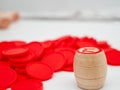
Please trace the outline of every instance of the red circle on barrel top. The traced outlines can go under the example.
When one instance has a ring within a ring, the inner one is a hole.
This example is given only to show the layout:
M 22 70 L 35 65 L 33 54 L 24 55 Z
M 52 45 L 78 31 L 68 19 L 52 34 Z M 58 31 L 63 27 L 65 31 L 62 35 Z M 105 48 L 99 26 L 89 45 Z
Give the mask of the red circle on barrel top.
M 95 47 L 84 47 L 79 49 L 76 51 L 82 54 L 94 54 L 98 53 L 102 51 L 102 49 Z

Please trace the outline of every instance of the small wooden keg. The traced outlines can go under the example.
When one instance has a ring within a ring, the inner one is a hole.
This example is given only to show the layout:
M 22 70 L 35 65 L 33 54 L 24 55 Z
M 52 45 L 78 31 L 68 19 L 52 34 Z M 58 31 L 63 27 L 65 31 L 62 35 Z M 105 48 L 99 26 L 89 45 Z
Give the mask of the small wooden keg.
M 80 88 L 87 90 L 96 90 L 102 87 L 103 87 L 105 81 L 107 69 L 107 64 L 105 55 L 103 50 L 100 49 L 95 47 L 85 47 L 78 49 L 76 52 L 74 59 L 74 71 L 77 83 Z

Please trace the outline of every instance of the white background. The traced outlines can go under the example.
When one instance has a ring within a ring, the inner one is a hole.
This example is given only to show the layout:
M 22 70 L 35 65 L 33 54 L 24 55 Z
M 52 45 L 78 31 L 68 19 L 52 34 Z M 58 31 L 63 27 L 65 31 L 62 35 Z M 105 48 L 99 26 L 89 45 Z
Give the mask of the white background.
M 105 40 L 109 42 L 112 46 L 118 49 L 120 49 L 120 22 L 87 22 L 69 21 L 48 21 L 30 20 L 21 20 L 11 25 L 11 27 L 5 30 L 0 30 L 0 41 L 9 40 L 24 40 L 28 42 L 33 41 L 41 41 L 51 39 L 55 39 L 61 36 L 66 35 L 70 35 L 82 37 L 83 36 L 87 36 L 96 38 L 98 40 Z M 82 90 L 78 88 L 75 80 L 74 73 L 70 72 L 59 72 L 54 74 L 53 78 L 49 80 L 44 82 L 44 90 Z M 115 66 L 108 66 L 108 70 L 107 77 L 105 85 L 101 90 L 120 90 L 120 68 L 119 66 L 113 67 Z
M 70 11 L 85 10 L 83 9 L 88 10 L 103 10 L 107 9 L 105 10 L 119 11 L 120 7 L 120 0 L 0 0 L 0 9 L 9 10 L 15 10 L 23 12 L 34 12 L 47 11 L 51 12 L 52 11 L 68 11 L 66 10 Z

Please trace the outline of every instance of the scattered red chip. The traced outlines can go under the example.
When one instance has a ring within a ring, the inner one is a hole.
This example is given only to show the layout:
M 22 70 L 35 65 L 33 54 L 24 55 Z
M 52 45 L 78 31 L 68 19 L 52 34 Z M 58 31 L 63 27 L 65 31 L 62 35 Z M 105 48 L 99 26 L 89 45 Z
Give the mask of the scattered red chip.
M 47 54 L 49 54 L 53 52 L 54 50 L 53 49 L 54 47 L 52 46 L 54 46 L 52 41 L 44 41 L 46 42 L 42 42 L 42 45 L 44 49 L 43 54 L 43 56 Z
M 48 55 L 44 56 L 41 62 L 49 65 L 54 71 L 58 71 L 61 70 L 64 65 L 65 65 L 66 61 L 64 55 L 58 52 L 53 52 L 55 53 L 52 53 Z
M 17 77 L 17 81 L 26 80 L 31 78 L 25 74 L 18 74 Z
M 2 59 L 2 55 L 3 57 L 2 52 L 2 51 L 0 51 L 0 62 Z
M 94 43 L 94 44 L 98 42 L 94 39 L 95 38 L 89 37 L 85 36 L 87 37 L 83 37 L 79 40 L 82 42 L 87 42 Z
M 76 44 L 78 48 L 85 47 L 95 46 L 96 48 L 97 44 L 97 43 L 95 39 L 93 38 L 84 37 L 80 39 L 76 42 Z
M 23 68 L 15 68 L 15 71 L 19 74 L 26 74 L 26 72 L 25 67 Z
M 63 69 L 64 71 L 73 72 L 73 65 L 69 65 L 71 66 L 67 66 L 63 67 Z
M 0 68 L 3 67 L 9 67 L 10 69 L 10 64 L 7 62 L 0 61 Z
M 77 47 L 76 43 L 79 39 L 77 37 L 73 37 L 71 41 L 68 43 L 67 47 L 70 48 L 75 49 L 75 50 L 79 48 Z
M 28 62 L 24 63 L 26 62 L 20 63 L 16 63 L 10 62 L 10 66 L 18 68 L 22 68 L 25 67 Z
M 37 80 L 29 79 L 31 80 L 22 80 L 15 83 L 11 86 L 11 90 L 43 90 L 43 85 L 41 81 Z
M 5 68 L 7 67 L 3 68 L 0 68 L 0 87 L 2 88 L 6 88 L 10 86 L 17 78 L 17 75 L 16 73 L 13 69 L 9 68 Z
M 54 41 L 56 47 L 64 47 L 68 45 L 72 40 L 73 38 L 69 35 L 61 37 Z
M 20 47 L 18 48 L 14 48 L 7 50 L 5 50 L 2 52 L 4 56 L 11 57 L 18 57 L 26 55 L 28 52 L 28 48 L 24 48 Z
M 47 80 L 51 78 L 53 74 L 53 69 L 52 71 L 51 67 L 46 64 L 37 62 L 33 63 L 29 63 L 26 67 L 26 71 L 29 76 L 42 80 Z
M 120 65 L 120 51 L 119 51 L 115 49 L 112 49 L 110 50 L 106 52 L 105 52 L 107 59 L 107 63 L 111 65 Z
M 29 52 L 29 54 L 25 56 L 17 58 L 9 58 L 9 62 L 10 61 L 14 63 L 25 63 L 30 61 L 34 61 L 35 59 L 34 54 L 31 52 Z
M 7 50 L 12 49 L 10 48 L 15 48 L 16 47 L 13 43 L 5 41 L 6 42 L 1 42 L 0 45 L 0 51 Z
M 100 48 L 106 48 L 111 46 L 105 41 L 100 41 L 98 42 L 97 43 Z
M 46 49 L 47 48 L 51 48 L 53 44 L 53 42 L 49 40 L 48 41 L 42 42 L 42 46 Z
M 22 46 L 26 44 L 26 42 L 22 41 L 11 41 L 13 42 L 15 46 Z
M 32 53 L 33 51 L 33 55 L 34 54 L 36 59 L 39 59 L 42 54 L 44 49 L 41 43 L 37 42 L 32 42 L 28 44 L 27 45 L 27 46 Z
M 0 88 L 0 90 L 8 90 L 5 88 Z
M 63 54 L 66 60 L 66 64 L 64 65 L 68 66 L 73 64 L 74 54 L 75 54 L 75 50 L 70 48 L 59 48 L 54 51 L 59 52 Z
M 96 47 L 97 45 L 93 43 L 89 42 L 78 42 L 77 44 L 78 48 L 87 47 Z

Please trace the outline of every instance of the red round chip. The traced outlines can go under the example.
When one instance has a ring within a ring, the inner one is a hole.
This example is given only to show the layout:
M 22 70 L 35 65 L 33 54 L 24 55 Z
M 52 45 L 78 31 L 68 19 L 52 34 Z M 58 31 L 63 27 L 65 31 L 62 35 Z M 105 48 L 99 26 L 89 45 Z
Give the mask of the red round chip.
M 29 79 L 31 80 L 22 80 L 15 83 L 11 86 L 11 90 L 43 90 L 43 85 L 41 81 L 37 80 Z
M 40 58 L 40 57 L 42 54 L 44 49 L 41 43 L 37 42 L 32 42 L 28 44 L 27 45 L 27 46 L 32 53 L 33 51 L 33 55 L 34 54 L 36 59 Z
M 112 49 L 110 50 L 106 52 L 105 52 L 107 59 L 107 63 L 111 65 L 120 65 L 120 51 L 119 51 L 115 49 Z
M 105 41 L 101 41 L 97 42 L 98 46 L 98 47 L 105 49 L 103 48 L 110 48 L 110 45 Z
M 51 78 L 53 74 L 53 69 L 52 71 L 51 67 L 46 64 L 37 62 L 33 63 L 29 63 L 26 67 L 26 70 L 27 74 L 31 76 L 32 77 L 37 78 L 41 80 L 47 80 Z
M 55 53 L 52 53 L 48 55 L 44 56 L 41 62 L 47 64 L 55 71 L 61 70 L 64 65 L 65 65 L 66 61 L 64 55 L 58 52 L 53 52 Z
M 79 39 L 77 37 L 73 37 L 71 41 L 68 43 L 67 47 L 70 48 L 77 50 L 76 49 L 78 48 L 76 44 L 76 43 Z
M 60 38 L 54 41 L 56 47 L 64 47 L 68 45 L 72 40 L 73 38 L 69 35 L 61 37 Z
M 51 41 L 44 41 L 46 42 L 42 42 L 42 45 L 44 49 L 43 54 L 43 56 L 47 54 L 51 53 L 55 50 L 53 50 L 54 46 L 53 48 L 53 42 Z
M 9 62 L 10 61 L 14 63 L 24 63 L 35 60 L 34 54 L 31 52 L 29 52 L 29 54 L 25 56 L 17 58 L 9 58 Z
M 13 43 L 9 42 L 1 42 L 0 45 L 0 51 L 7 50 L 12 49 L 10 48 L 15 48 L 16 47 Z
M 20 47 L 18 48 L 14 48 L 7 50 L 6 50 L 2 52 L 4 56 L 11 57 L 18 57 L 26 55 L 28 52 L 28 48 L 24 48 Z
M 78 48 L 87 47 L 96 47 L 97 46 L 95 42 L 95 44 L 90 42 L 80 42 L 78 43 L 77 44 Z
M 28 62 L 18 63 L 16 63 L 10 62 L 10 64 L 12 67 L 21 68 L 25 67 Z
M 18 74 L 17 77 L 17 81 L 26 80 L 31 78 L 25 74 Z
M 7 62 L 0 61 L 0 68 L 3 67 L 9 67 L 10 69 L 10 64 Z
M 82 38 L 77 40 L 76 44 L 78 48 L 85 47 L 92 47 L 90 46 L 96 47 L 97 45 L 97 43 L 95 39 L 93 38 L 84 37 Z
M 0 90 L 8 90 L 5 88 L 0 88 Z
M 16 73 L 13 69 L 9 68 L 5 68 L 7 67 L 3 68 L 0 68 L 0 87 L 2 88 L 6 88 L 10 86 L 17 78 L 17 75 Z
M 95 38 L 84 36 L 86 37 L 83 37 L 79 40 L 82 42 L 87 42 L 94 43 L 94 44 L 98 42 L 94 39 Z
M 110 45 L 105 41 L 100 41 L 97 43 L 99 48 L 101 48 L 106 52 L 112 49 Z
M 0 51 L 0 62 L 2 59 L 2 55 L 3 57 L 2 52 L 2 51 Z
M 61 48 L 57 49 L 54 51 L 62 53 L 64 56 L 66 60 L 66 61 L 65 65 L 68 66 L 73 64 L 74 54 L 75 54 L 75 50 L 70 48 Z
M 25 68 L 15 68 L 15 71 L 19 74 L 26 74 L 26 72 Z
M 12 41 L 10 42 L 14 43 L 15 46 L 22 46 L 26 44 L 26 42 L 22 41 Z
M 45 48 L 49 48 L 52 47 L 53 43 L 52 41 L 48 40 L 49 41 L 42 42 L 42 46 Z
M 73 72 L 73 65 L 69 65 L 71 66 L 67 66 L 63 67 L 63 69 L 64 71 Z

